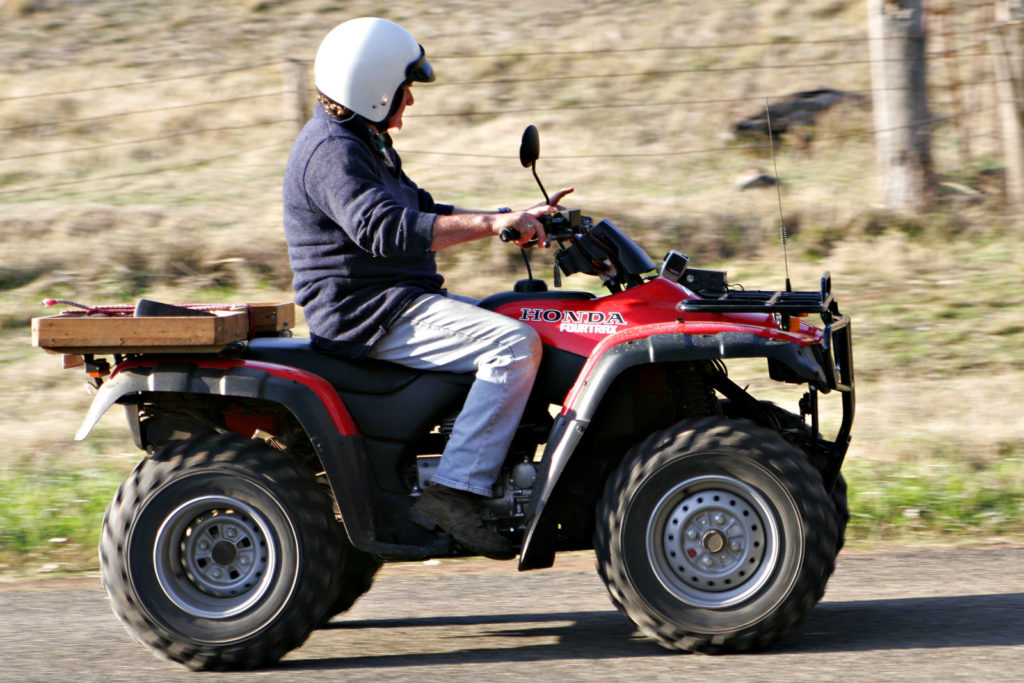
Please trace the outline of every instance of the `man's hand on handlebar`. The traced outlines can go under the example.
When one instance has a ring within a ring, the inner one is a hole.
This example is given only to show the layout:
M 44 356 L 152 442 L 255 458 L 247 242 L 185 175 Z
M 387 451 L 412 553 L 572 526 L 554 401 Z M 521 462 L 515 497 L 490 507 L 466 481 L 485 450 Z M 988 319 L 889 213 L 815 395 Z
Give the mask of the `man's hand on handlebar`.
M 544 228 L 538 217 L 551 212 L 555 209 L 546 205 L 522 211 L 518 211 L 500 214 L 496 218 L 494 225 L 494 231 L 503 242 L 514 242 L 522 248 L 528 248 L 536 244 L 545 242 L 547 238 Z
M 514 242 L 522 248 L 528 248 L 538 244 L 548 247 L 548 240 L 544 227 L 539 218 L 544 215 L 554 213 L 565 208 L 557 203 L 566 195 L 572 192 L 574 188 L 563 188 L 550 197 L 551 203 L 540 203 L 524 211 L 504 213 L 497 216 L 494 225 L 494 232 L 505 242 Z

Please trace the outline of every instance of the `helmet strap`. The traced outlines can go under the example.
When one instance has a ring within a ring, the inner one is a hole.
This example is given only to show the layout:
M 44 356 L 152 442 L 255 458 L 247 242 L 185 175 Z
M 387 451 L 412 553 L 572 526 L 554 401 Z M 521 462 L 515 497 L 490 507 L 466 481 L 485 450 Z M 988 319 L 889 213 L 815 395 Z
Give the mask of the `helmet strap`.
M 380 122 L 372 124 L 377 131 L 383 135 L 387 135 L 388 126 L 391 119 L 397 112 L 401 106 L 404 99 L 403 88 L 410 84 L 408 80 L 400 84 L 393 97 L 391 106 L 386 117 Z M 387 137 L 390 141 L 390 136 Z

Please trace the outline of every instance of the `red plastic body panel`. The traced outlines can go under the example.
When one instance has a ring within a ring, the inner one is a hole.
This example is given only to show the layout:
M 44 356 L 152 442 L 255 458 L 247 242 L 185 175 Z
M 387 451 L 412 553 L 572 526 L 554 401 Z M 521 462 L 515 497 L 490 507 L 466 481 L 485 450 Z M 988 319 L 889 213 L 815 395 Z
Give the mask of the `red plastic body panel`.
M 499 307 L 498 312 L 527 323 L 536 329 L 544 344 L 588 358 L 587 362 L 563 404 L 563 413 L 570 411 L 575 398 L 597 361 L 612 346 L 648 336 L 666 334 L 712 335 L 730 332 L 742 332 L 803 346 L 821 343 L 821 330 L 798 318 L 792 319 L 789 331 L 781 330 L 775 315 L 767 313 L 687 313 L 685 320 L 680 321 L 677 306 L 682 300 L 699 298 L 680 284 L 659 277 L 626 291 L 592 299 L 554 299 L 522 300 Z
M 188 362 L 199 367 L 226 370 L 237 368 L 246 368 L 261 371 L 280 378 L 297 382 L 306 386 L 313 391 L 325 407 L 332 421 L 341 435 L 360 435 L 359 429 L 335 390 L 325 379 L 306 371 L 290 367 L 260 361 L 231 359 L 197 359 Z M 166 363 L 167 359 L 147 359 L 131 360 L 118 365 L 114 372 L 137 367 L 150 367 Z
M 803 345 L 820 343 L 820 329 L 795 319 L 793 332 L 780 331 L 773 315 L 760 313 L 700 314 L 688 313 L 685 322 L 679 322 L 677 306 L 681 300 L 698 298 L 683 286 L 663 278 L 656 278 L 646 283 L 622 292 L 592 299 L 554 299 L 522 300 L 499 307 L 497 312 L 527 323 L 536 329 L 544 344 L 590 359 L 600 345 L 613 337 L 617 343 L 645 336 L 664 333 L 709 334 L 731 331 L 751 332 L 767 338 L 777 338 Z

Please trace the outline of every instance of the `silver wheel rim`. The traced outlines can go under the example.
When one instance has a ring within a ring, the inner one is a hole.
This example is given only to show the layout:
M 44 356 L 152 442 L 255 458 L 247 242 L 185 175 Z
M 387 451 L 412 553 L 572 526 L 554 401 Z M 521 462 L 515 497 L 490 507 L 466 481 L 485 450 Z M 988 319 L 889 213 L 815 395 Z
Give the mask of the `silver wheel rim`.
M 742 603 L 756 594 L 770 578 L 779 561 L 778 523 L 770 504 L 756 489 L 736 478 L 722 475 L 709 475 L 688 479 L 674 487 L 658 501 L 650 517 L 646 534 L 648 560 L 664 587 L 684 603 L 701 608 L 724 608 Z
M 250 505 L 228 496 L 204 496 L 189 501 L 176 508 L 163 522 L 157 534 L 153 559 L 158 582 L 165 595 L 179 608 L 189 614 L 200 618 L 223 619 L 243 613 L 259 601 L 271 587 L 278 562 L 273 533 L 265 517 Z

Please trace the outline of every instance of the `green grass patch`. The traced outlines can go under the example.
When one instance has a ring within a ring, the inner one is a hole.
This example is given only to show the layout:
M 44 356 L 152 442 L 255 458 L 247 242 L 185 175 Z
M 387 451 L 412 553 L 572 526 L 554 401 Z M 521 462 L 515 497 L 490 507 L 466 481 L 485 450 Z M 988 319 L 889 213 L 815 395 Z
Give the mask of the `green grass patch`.
M 938 456 L 914 463 L 883 463 L 849 462 L 843 471 L 849 482 L 849 504 L 851 516 L 847 534 L 851 544 L 881 542 L 955 542 L 1018 538 L 1024 535 L 1024 459 L 1017 454 L 984 465 Z M 97 568 L 96 549 L 105 510 L 125 472 L 123 464 L 106 463 L 75 470 L 61 470 L 55 457 L 32 465 L 26 461 L 0 471 L 0 570 L 22 574 L 44 571 L 77 571 Z
M 124 473 L 112 464 L 70 469 L 55 456 L 38 463 L 26 461 L 0 469 L 0 568 L 16 571 L 40 567 L 73 571 L 97 567 L 96 551 L 103 515 Z
M 1013 537 L 1024 533 L 1024 458 L 1017 456 L 980 464 L 939 456 L 912 463 L 848 463 L 844 471 L 849 483 L 849 505 L 851 513 L 849 535 L 852 540 L 875 541 L 919 539 L 924 540 L 982 540 L 994 537 Z

